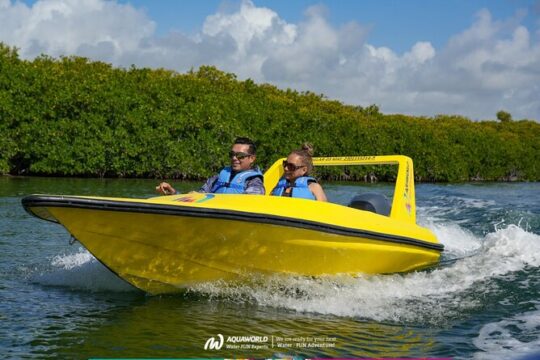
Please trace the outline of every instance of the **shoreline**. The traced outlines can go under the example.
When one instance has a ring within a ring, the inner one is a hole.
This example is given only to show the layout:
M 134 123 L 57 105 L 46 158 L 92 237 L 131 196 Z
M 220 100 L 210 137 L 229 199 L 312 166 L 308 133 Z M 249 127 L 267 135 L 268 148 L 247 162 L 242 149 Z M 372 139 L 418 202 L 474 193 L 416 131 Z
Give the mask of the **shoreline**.
M 17 179 L 31 178 L 48 179 L 69 179 L 92 180 L 153 180 L 160 181 L 162 180 L 178 182 L 198 182 L 205 181 L 207 178 L 183 178 L 183 179 L 163 177 L 164 178 L 152 177 L 108 177 L 86 176 L 47 175 L 24 175 L 0 174 L 0 178 Z M 534 180 L 511 179 L 507 180 L 501 179 L 495 180 L 475 179 L 471 179 L 467 181 L 424 181 L 415 179 L 415 184 L 436 184 L 440 185 L 447 184 L 493 184 L 516 183 L 536 183 L 540 182 L 540 179 Z M 393 184 L 395 181 L 374 181 L 335 179 L 329 179 L 321 178 L 321 181 L 339 184 Z

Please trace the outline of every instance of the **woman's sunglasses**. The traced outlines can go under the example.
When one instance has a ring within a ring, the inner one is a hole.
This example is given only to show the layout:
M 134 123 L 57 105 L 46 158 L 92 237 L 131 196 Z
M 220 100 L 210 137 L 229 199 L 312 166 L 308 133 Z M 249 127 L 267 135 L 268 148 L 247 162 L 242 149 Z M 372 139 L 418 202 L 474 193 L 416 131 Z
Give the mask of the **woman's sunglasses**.
M 229 156 L 231 159 L 235 157 L 239 160 L 243 160 L 243 159 L 252 155 L 252 154 L 247 153 L 243 152 L 238 152 L 230 151 L 229 154 Z
M 283 163 L 283 168 L 287 171 L 295 171 L 305 166 L 306 165 L 296 165 L 292 163 L 287 162 L 287 160 L 284 160 Z

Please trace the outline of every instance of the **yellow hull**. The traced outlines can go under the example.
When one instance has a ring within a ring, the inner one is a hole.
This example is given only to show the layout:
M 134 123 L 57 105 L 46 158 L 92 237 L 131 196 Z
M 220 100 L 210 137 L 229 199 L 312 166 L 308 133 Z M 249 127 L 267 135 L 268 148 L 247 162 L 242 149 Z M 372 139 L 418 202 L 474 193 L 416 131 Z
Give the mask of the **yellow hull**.
M 264 196 L 201 194 L 196 193 L 147 199 L 132 199 L 33 195 L 22 200 L 26 210 L 39 217 L 60 223 L 98 259 L 111 270 L 135 286 L 151 294 L 176 292 L 192 284 L 223 279 L 232 279 L 251 274 L 293 274 L 311 276 L 327 274 L 390 273 L 410 271 L 428 266 L 438 261 L 442 247 L 430 231 L 411 223 L 335 204 L 306 200 Z

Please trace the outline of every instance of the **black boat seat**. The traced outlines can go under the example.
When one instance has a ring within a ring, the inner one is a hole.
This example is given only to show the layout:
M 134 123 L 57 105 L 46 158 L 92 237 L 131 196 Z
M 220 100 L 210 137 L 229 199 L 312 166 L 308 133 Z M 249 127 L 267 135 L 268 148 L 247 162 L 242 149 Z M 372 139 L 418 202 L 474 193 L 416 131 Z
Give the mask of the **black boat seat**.
M 348 206 L 354 208 L 361 210 L 368 211 L 383 215 L 388 216 L 390 215 L 391 205 L 390 201 L 385 195 L 378 193 L 372 193 L 371 192 L 357 195 L 352 199 Z

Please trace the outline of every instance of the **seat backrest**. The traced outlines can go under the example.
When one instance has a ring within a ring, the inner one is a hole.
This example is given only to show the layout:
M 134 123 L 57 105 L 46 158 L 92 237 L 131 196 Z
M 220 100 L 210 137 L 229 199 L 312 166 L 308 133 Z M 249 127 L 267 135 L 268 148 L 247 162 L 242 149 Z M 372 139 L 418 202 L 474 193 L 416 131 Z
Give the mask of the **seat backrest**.
M 361 210 L 368 211 L 383 215 L 388 216 L 390 215 L 391 205 L 390 201 L 385 195 L 378 193 L 372 193 L 371 192 L 357 195 L 352 199 L 348 206 L 354 208 Z

